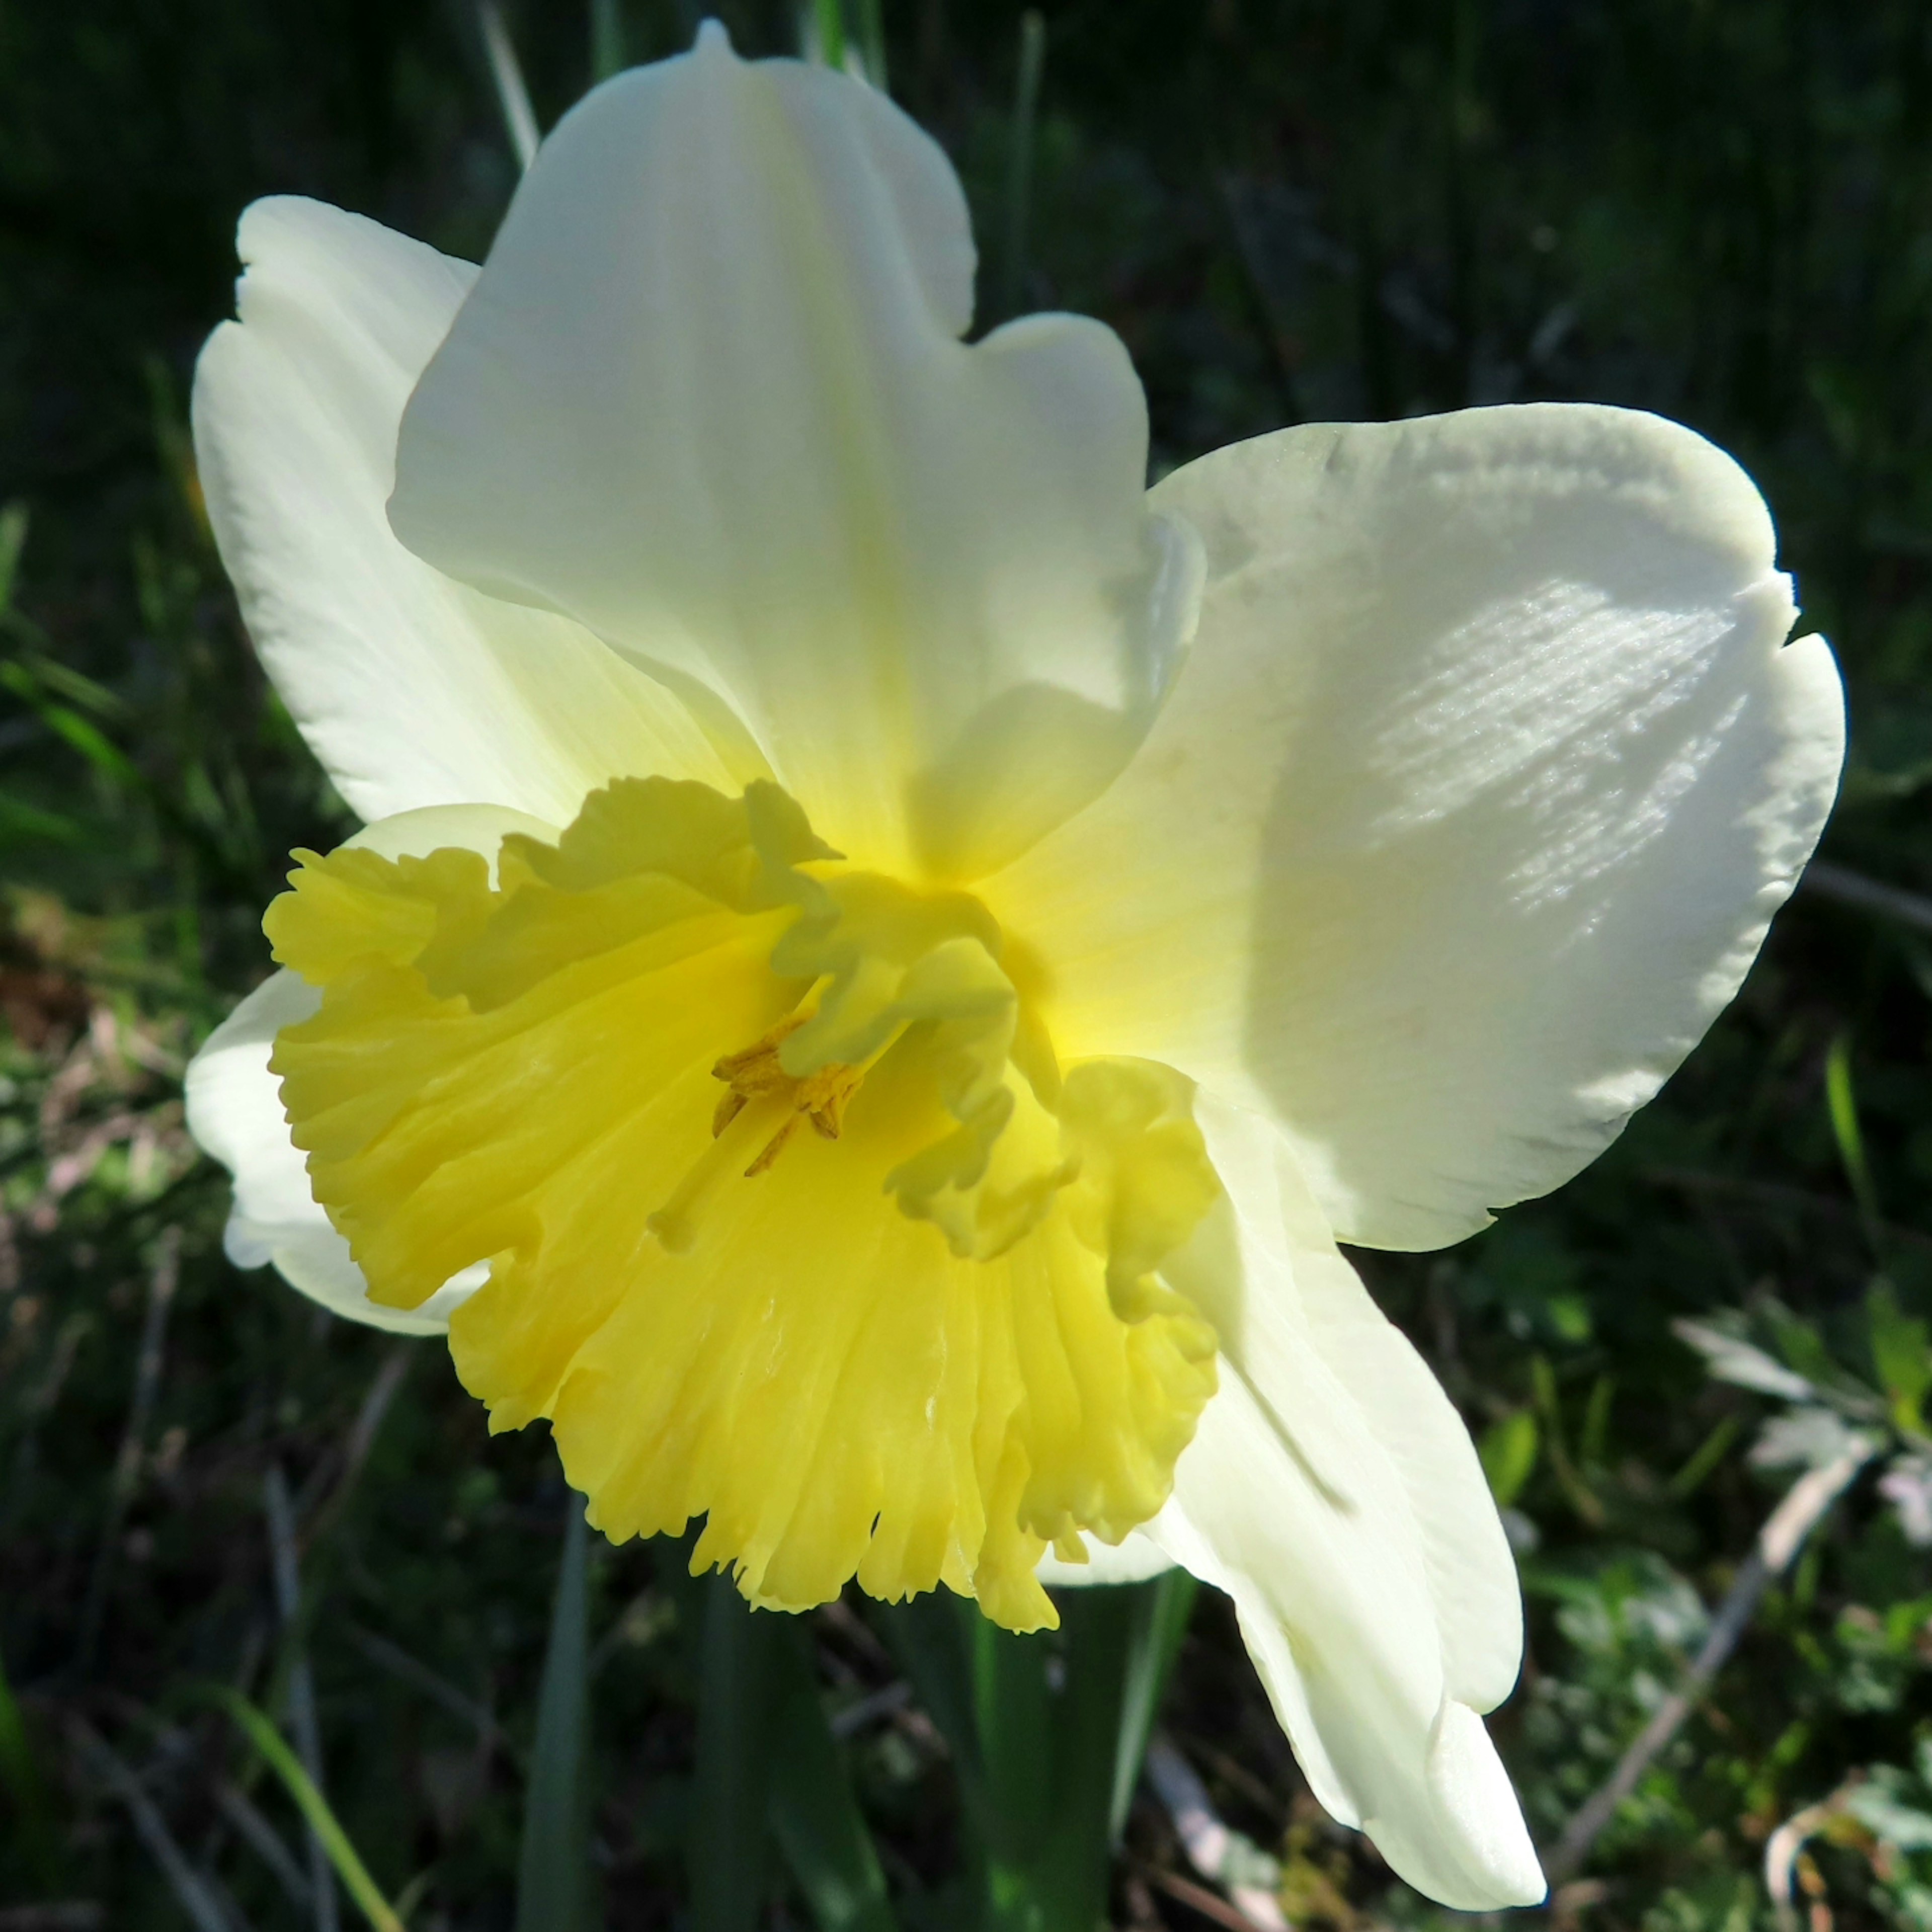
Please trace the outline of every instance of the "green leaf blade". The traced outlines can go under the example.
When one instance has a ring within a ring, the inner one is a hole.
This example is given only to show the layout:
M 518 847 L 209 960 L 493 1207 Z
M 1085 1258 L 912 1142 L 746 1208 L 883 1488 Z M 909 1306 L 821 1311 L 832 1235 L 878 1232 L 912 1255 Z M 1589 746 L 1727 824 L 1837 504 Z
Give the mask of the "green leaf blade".
M 540 1693 L 536 1736 L 526 1790 L 520 1862 L 516 1925 L 518 1932 L 588 1932 L 593 1892 L 590 1843 L 587 1593 L 587 1526 L 574 1496 L 567 1517 Z
M 776 1630 L 770 1647 L 769 1678 L 771 1705 L 769 1816 L 774 1837 L 822 1932 L 898 1932 L 878 1853 L 823 1708 L 807 1640 L 801 1627 L 794 1622 Z

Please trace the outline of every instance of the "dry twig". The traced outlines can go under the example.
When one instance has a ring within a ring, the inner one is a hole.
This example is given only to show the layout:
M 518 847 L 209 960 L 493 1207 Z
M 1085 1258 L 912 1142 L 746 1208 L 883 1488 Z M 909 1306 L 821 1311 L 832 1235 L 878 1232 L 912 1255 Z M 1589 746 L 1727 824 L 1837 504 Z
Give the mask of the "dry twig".
M 199 1932 L 235 1932 L 229 1913 L 182 1850 L 161 1814 L 134 1771 L 83 1719 L 76 1716 L 69 1718 L 70 1732 L 81 1753 L 127 1808 L 138 1835 L 161 1870 L 175 1896 Z
M 326 1790 L 312 1676 L 302 1626 L 300 1582 L 293 1516 L 285 1478 L 279 1464 L 271 1464 L 264 1477 L 264 1504 L 271 1546 L 272 1569 L 277 1607 L 290 1653 L 286 1679 L 286 1708 L 297 1754 L 310 1781 L 319 1792 Z M 310 1906 L 316 1932 L 338 1932 L 339 1917 L 333 1870 L 321 1837 L 311 1826 L 306 1832 Z
M 1802 1808 L 1774 1830 L 1766 1841 L 1763 1859 L 1764 1881 L 1774 1910 L 1780 1932 L 1798 1932 L 1799 1920 L 1792 1896 L 1792 1882 L 1796 1860 L 1805 1841 L 1840 1810 L 1849 1785 L 1824 1799 Z
M 1191 1863 L 1201 1876 L 1225 1888 L 1232 1903 L 1233 1917 L 1224 1922 L 1254 1928 L 1254 1932 L 1288 1932 L 1287 1922 L 1270 1888 L 1262 1886 L 1240 1869 L 1243 1859 L 1258 1863 L 1254 1849 L 1232 1832 L 1220 1817 L 1197 1774 L 1170 1740 L 1157 1736 L 1149 1744 L 1144 1764 L 1148 1780 L 1172 1822 Z M 1172 1891 L 1168 1875 L 1153 1870 L 1150 1878 Z
M 1677 1690 L 1664 1700 L 1625 1751 L 1610 1775 L 1578 1810 L 1544 1862 L 1551 1883 L 1559 1884 L 1574 1875 L 1617 1809 L 1687 1718 L 1741 1638 L 1766 1587 L 1787 1567 L 1805 1538 L 1868 1460 L 1871 1450 L 1862 1446 L 1823 1467 L 1808 1471 L 1796 1481 L 1761 1528 L 1754 1547 L 1742 1564 L 1701 1648 Z

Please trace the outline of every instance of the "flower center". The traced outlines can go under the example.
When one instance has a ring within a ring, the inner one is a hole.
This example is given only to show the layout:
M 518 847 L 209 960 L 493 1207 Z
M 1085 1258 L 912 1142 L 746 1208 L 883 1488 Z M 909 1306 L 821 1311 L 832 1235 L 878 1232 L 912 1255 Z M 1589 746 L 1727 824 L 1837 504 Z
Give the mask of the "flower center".
M 837 1141 L 844 1108 L 863 1081 L 865 1070 L 832 1061 L 802 1079 L 784 1072 L 778 1052 L 782 1041 L 810 1017 L 797 1012 L 768 1031 L 751 1046 L 718 1060 L 712 1069 L 712 1076 L 728 1086 L 712 1118 L 712 1137 L 718 1138 L 751 1101 L 776 1099 L 787 1109 L 783 1120 L 744 1174 L 748 1179 L 763 1173 L 772 1164 L 801 1121 L 807 1121 L 824 1139 Z
M 556 845 L 505 839 L 494 885 L 481 856 L 452 849 L 393 862 L 354 848 L 302 862 L 266 922 L 278 957 L 324 988 L 320 1011 L 279 1036 L 272 1064 L 317 1198 L 346 1238 L 377 1301 L 414 1306 L 464 1267 L 488 1260 L 491 1276 L 452 1322 L 458 1370 L 502 1427 L 550 1416 L 569 1477 L 614 1537 L 707 1522 L 694 1563 L 730 1563 L 754 1600 L 794 1608 L 828 1599 L 851 1576 L 886 1598 L 947 1584 L 1015 1628 L 1053 1621 L 1032 1571 L 1047 1543 L 1075 1552 L 1080 1531 L 1114 1541 L 1157 1510 L 1214 1379 L 1214 1331 L 1158 1275 L 1218 1193 L 1181 1078 L 1150 1063 L 1101 1060 L 1063 1070 L 1010 972 L 1007 940 L 978 901 L 842 867 L 775 787 L 731 800 L 701 785 L 625 780 L 592 796 Z

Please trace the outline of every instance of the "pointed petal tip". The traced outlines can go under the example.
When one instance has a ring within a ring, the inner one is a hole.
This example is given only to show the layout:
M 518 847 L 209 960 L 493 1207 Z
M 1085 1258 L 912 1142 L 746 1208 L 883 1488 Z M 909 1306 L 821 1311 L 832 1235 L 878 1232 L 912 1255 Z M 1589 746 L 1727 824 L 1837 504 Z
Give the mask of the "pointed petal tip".
M 1535 1905 L 1546 1898 L 1548 1887 L 1512 1784 L 1480 1716 L 1467 1705 L 1446 1700 L 1437 1718 L 1425 1772 L 1427 1816 L 1365 1819 L 1364 1827 L 1392 1868 L 1409 1885 L 1455 1910 L 1487 1910 Z

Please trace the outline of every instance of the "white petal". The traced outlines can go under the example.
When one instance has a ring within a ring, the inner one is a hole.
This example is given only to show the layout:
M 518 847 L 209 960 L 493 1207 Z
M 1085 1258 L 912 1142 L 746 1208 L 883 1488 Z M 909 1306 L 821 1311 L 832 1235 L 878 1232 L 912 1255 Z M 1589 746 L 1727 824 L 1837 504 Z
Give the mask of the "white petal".
M 1347 1240 L 1397 1248 L 1439 1246 L 1482 1226 L 1492 1208 L 1552 1188 L 1598 1154 L 1684 1055 L 1734 992 L 1811 848 L 1834 794 L 1842 752 L 1842 692 L 1822 640 L 1783 644 L 1793 611 L 1763 504 L 1742 471 L 1701 438 L 1652 416 L 1588 406 L 1534 404 L 1384 425 L 1298 428 L 1221 452 L 1168 478 L 1153 498 L 1199 526 L 1210 562 L 1199 634 L 1160 721 L 1109 792 L 982 891 L 999 917 L 1042 956 L 1054 985 L 1048 1021 L 1062 1052 L 1156 1058 L 1282 1124 L 1330 1222 Z
M 345 842 L 346 847 L 371 850 L 388 860 L 424 856 L 438 849 L 455 848 L 478 851 L 489 860 L 491 880 L 495 881 L 496 857 L 502 838 L 513 832 L 553 844 L 562 836 L 560 825 L 516 809 L 472 802 L 422 807 L 401 812 L 367 824 Z
M 1409 1340 L 1383 1314 L 1335 1243 L 1282 1136 L 1264 1120 L 1202 1094 L 1195 1106 L 1210 1155 L 1247 1229 L 1246 1253 L 1264 1259 L 1250 1272 L 1236 1326 L 1221 1316 L 1223 1352 L 1236 1357 L 1278 1412 L 1292 1413 L 1294 1397 L 1272 1392 L 1270 1366 L 1279 1348 L 1312 1348 L 1356 1408 L 1406 1498 L 1440 1641 L 1447 1695 L 1482 1712 L 1495 1708 L 1515 1688 L 1524 1642 L 1521 1595 L 1516 1562 L 1468 1426 Z
M 433 803 L 489 801 L 567 822 L 585 793 L 614 776 L 655 772 L 728 783 L 728 770 L 678 701 L 579 627 L 560 617 L 490 599 L 431 570 L 398 543 L 386 520 L 398 424 L 410 388 L 447 328 L 476 271 L 366 220 L 313 202 L 283 197 L 257 202 L 243 215 L 237 243 L 247 269 L 237 291 L 240 320 L 214 332 L 196 370 L 193 415 L 197 457 L 213 527 L 256 647 L 296 722 L 352 808 L 368 820 Z
M 311 1195 L 304 1156 L 293 1144 L 269 1060 L 277 1033 L 312 1016 L 321 996 L 292 972 L 282 970 L 248 994 L 205 1043 L 188 1069 L 185 1083 L 188 1127 L 199 1145 L 229 1170 L 234 1180 L 234 1202 L 224 1234 L 224 1251 L 238 1268 L 272 1264 L 295 1287 L 342 1317 L 402 1334 L 443 1333 L 452 1310 L 488 1278 L 487 1264 L 466 1269 L 416 1309 L 404 1311 L 372 1304 L 348 1246 Z M 471 807 L 424 808 L 369 826 L 349 842 L 394 858 L 454 844 L 494 854 L 503 835 L 512 830 L 554 841 L 555 828 L 515 812 Z
M 1012 854 L 1093 795 L 1131 752 L 1192 619 L 1198 548 L 1147 510 L 1145 404 L 1124 348 L 1100 324 L 1064 315 L 1030 317 L 966 346 L 973 253 L 963 195 L 940 150 L 879 93 L 842 75 L 790 62 L 740 62 L 712 22 L 691 55 L 625 74 L 592 92 L 558 124 L 524 181 L 481 276 L 411 400 L 402 426 L 391 520 L 406 543 L 440 568 L 501 596 L 569 613 L 705 705 L 744 720 L 765 759 L 832 844 L 871 865 L 968 877 Z
M 487 1268 L 470 1270 L 478 1280 L 452 1283 L 418 1309 L 404 1312 L 372 1304 L 347 1245 L 310 1195 L 304 1156 L 291 1143 L 276 1082 L 267 1065 L 277 1031 L 312 1015 L 320 997 L 293 974 L 280 970 L 246 998 L 206 1043 L 189 1068 L 186 1083 L 188 1126 L 197 1142 L 234 1177 L 234 1204 L 224 1238 L 230 1261 L 244 1269 L 272 1264 L 291 1284 L 340 1316 L 399 1332 L 431 1334 L 446 1329 L 450 1310 L 487 1275 Z
M 1085 1563 L 1063 1562 L 1049 1548 L 1036 1570 L 1041 1581 L 1050 1587 L 1135 1583 L 1144 1581 L 1175 1567 L 1175 1561 L 1145 1534 L 1131 1532 L 1118 1546 L 1109 1546 L 1092 1537 L 1083 1536 L 1082 1541 L 1088 1553 Z
M 1513 1565 L 1466 1432 L 1399 1336 L 1368 1342 L 1380 1317 L 1323 1232 L 1292 1164 L 1273 1157 L 1270 1130 L 1203 1100 L 1199 1117 L 1230 1200 L 1166 1271 L 1216 1322 L 1222 1337 L 1222 1382 L 1178 1468 L 1174 1496 L 1149 1532 L 1172 1557 L 1233 1596 L 1246 1641 L 1316 1796 L 1339 1820 L 1365 1828 L 1400 1876 L 1442 1902 L 1470 1909 L 1532 1902 L 1543 1882 L 1515 1800 L 1477 1716 L 1458 1692 L 1472 1681 L 1488 1696 L 1511 1678 L 1521 1637 Z M 1400 1414 L 1404 1402 L 1421 1407 L 1420 1422 Z

